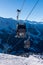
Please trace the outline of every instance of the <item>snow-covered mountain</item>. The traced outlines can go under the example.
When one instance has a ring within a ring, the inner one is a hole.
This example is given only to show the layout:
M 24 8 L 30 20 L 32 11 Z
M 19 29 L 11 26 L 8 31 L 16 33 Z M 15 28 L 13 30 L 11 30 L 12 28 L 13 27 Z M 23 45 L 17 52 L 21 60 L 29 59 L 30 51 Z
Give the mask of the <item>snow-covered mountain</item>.
M 14 52 L 14 48 L 13 48 L 14 46 L 17 42 L 18 39 L 17 40 L 14 37 L 16 35 L 16 25 L 17 23 L 20 22 L 20 23 L 24 23 L 25 22 L 26 25 L 26 28 L 27 28 L 27 33 L 29 33 L 29 36 L 30 36 L 30 48 L 29 49 L 30 52 L 36 52 L 37 53 L 38 52 L 39 53 L 39 52 L 42 53 L 43 52 L 43 23 L 42 22 L 26 21 L 25 20 L 20 20 L 18 21 L 11 18 L 2 18 L 2 17 L 0 17 L 0 53 L 10 53 L 10 54 L 15 54 L 16 53 L 16 51 Z M 23 49 L 19 49 L 19 52 L 24 52 L 24 50 Z M 23 41 L 21 43 L 22 44 Z M 16 41 L 16 42 L 15 42 Z M 23 46 L 23 45 L 22 45 Z M 13 48 L 13 49 L 12 48 Z M 17 49 L 17 48 L 16 48 Z M 13 52 L 12 52 L 13 51 Z
M 13 19 L 9 18 L 4 18 L 0 17 L 0 34 L 2 29 L 3 30 L 9 32 L 13 32 L 16 28 L 17 21 Z

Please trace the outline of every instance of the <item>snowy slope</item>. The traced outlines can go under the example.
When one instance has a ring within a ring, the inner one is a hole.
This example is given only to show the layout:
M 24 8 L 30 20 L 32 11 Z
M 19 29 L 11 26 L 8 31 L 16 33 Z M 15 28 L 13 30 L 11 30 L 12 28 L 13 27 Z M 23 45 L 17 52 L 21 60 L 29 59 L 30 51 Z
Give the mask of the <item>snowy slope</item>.
M 5 54 L 0 54 L 0 65 L 43 65 L 43 58 L 42 60 L 38 54 L 38 56 L 36 55 L 31 55 L 27 58 L 18 56 L 9 55 Z M 35 56 L 36 56 L 36 57 L 35 58 Z

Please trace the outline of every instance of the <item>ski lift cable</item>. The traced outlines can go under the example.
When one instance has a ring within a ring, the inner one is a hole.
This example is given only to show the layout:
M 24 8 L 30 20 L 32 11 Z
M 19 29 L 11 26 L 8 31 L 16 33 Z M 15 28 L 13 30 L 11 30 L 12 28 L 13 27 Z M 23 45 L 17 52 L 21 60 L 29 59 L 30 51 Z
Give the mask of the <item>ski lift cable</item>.
M 25 1 L 27 0 L 23 0 L 23 2 L 20 10 L 21 12 L 20 13 L 20 17 L 22 15 L 22 11 L 24 7 Z
M 37 1 L 33 7 L 32 9 L 27 16 L 25 20 L 29 19 L 28 18 L 31 14 L 35 8 L 39 1 L 40 0 L 37 0 Z
M 25 2 L 25 0 L 23 0 L 23 2 L 20 9 L 17 10 L 20 10 L 20 14 L 23 9 Z
M 17 21 L 22 11 L 26 0 L 23 0 L 22 4 L 20 9 L 17 9 L 17 13 L 18 11 L 17 16 Z
M 23 2 L 20 10 L 22 11 L 25 3 L 25 0 L 23 0 Z

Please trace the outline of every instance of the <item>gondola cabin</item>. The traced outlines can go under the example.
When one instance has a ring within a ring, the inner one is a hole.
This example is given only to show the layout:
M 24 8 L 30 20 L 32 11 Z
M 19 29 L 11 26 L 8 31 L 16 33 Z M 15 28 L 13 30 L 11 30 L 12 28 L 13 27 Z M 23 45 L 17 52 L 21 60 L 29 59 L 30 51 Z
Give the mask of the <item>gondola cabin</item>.
M 26 25 L 24 24 L 18 24 L 17 29 L 17 36 L 20 37 L 24 38 L 26 34 Z

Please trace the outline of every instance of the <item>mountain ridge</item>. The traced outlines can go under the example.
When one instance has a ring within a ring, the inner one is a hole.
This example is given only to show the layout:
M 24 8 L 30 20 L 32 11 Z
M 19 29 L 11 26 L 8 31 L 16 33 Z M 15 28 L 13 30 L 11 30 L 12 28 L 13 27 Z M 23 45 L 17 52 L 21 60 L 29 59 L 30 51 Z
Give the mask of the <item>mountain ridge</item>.
M 21 24 L 21 22 L 26 24 L 26 26 L 27 32 L 26 30 L 27 34 L 29 34 L 30 38 L 30 43 L 31 45 L 29 51 L 32 52 L 37 52 L 35 53 L 40 52 L 40 53 L 43 52 L 43 24 L 38 22 L 34 22 L 36 23 L 32 22 L 23 20 L 19 20 L 19 21 L 9 18 L 4 18 L 0 17 L 0 52 L 6 52 L 8 51 L 7 49 L 12 48 L 12 43 L 14 46 L 14 40 L 15 40 L 14 36 L 16 35 L 16 29 L 17 29 L 16 25 L 20 22 Z M 15 54 L 14 50 L 13 49 L 13 54 Z M 5 51 L 5 47 L 6 49 L 7 51 Z M 8 52 L 8 54 L 9 53 L 11 52 Z M 22 49 L 21 51 L 23 51 Z M 10 38 L 9 39 L 9 37 L 10 37 Z M 22 44 L 22 46 L 23 46 L 23 45 Z M 8 47 L 9 48 L 7 48 L 7 47 Z M 4 48 L 4 49 L 3 50 L 3 48 Z M 20 51 L 20 50 L 19 49 L 19 51 Z

